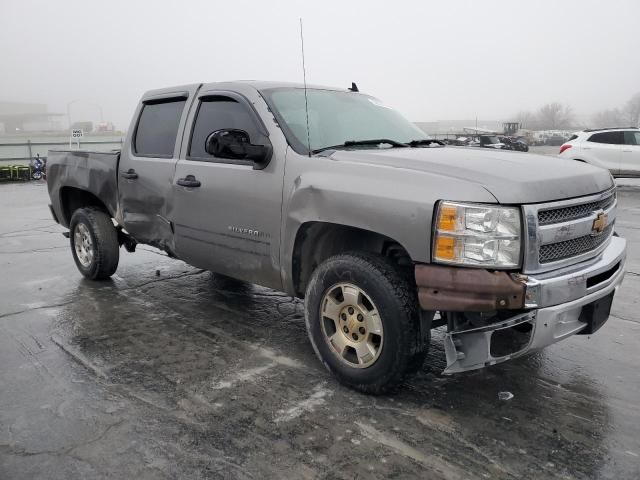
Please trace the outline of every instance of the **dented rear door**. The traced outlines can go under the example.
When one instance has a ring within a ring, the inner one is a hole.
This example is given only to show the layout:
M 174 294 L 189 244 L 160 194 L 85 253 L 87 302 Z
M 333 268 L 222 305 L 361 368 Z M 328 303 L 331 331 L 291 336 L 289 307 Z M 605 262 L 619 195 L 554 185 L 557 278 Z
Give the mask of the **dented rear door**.
M 173 234 L 170 222 L 167 217 L 168 207 L 172 200 L 172 180 L 181 145 L 182 133 L 186 120 L 190 103 L 198 87 L 194 85 L 159 92 L 155 91 L 144 96 L 134 117 L 123 151 L 118 173 L 118 185 L 122 223 L 124 227 L 138 242 L 150 244 L 169 251 L 173 251 Z

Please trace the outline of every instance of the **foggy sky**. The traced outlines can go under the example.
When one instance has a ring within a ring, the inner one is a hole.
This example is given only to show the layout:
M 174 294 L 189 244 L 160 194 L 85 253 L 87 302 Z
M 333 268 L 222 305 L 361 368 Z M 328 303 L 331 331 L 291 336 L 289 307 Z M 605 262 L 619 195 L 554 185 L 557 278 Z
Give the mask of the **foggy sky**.
M 60 1 L 0 0 L 0 100 L 48 103 L 50 111 L 65 113 L 69 101 L 80 99 L 72 105 L 72 121 L 100 119 L 95 103 L 102 107 L 105 118 L 126 129 L 140 95 L 147 89 L 189 83 L 241 79 L 302 81 L 298 18 L 303 17 L 308 83 L 347 87 L 356 80 L 361 90 L 381 98 L 414 121 L 469 118 L 506 119 L 521 109 L 534 110 L 549 101 L 568 102 L 579 116 L 619 106 L 640 89 L 640 1 L 424 1 L 195 1 L 110 1 L 70 0 Z

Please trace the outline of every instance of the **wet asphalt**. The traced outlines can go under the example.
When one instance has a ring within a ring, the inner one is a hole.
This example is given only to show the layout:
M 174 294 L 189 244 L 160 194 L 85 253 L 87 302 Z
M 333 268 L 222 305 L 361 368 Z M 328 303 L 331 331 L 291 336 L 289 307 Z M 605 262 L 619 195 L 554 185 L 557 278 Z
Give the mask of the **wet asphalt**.
M 84 280 L 76 269 L 63 230 L 48 216 L 46 187 L 42 183 L 0 184 L 0 479 L 84 479 L 88 478 L 147 479 L 200 478 L 273 479 L 357 478 L 500 479 L 639 479 L 640 471 L 640 182 L 630 182 L 620 189 L 617 231 L 629 241 L 628 274 L 616 297 L 609 322 L 594 336 L 576 336 L 531 356 L 479 371 L 447 377 L 440 375 L 443 367 L 442 333 L 433 334 L 430 356 L 423 370 L 392 396 L 368 397 L 341 386 L 321 367 L 308 343 L 304 327 L 302 303 L 280 292 L 232 281 L 188 266 L 144 245 L 134 255 L 121 251 L 120 267 L 111 281 L 96 283 Z M 498 392 L 511 392 L 514 398 L 501 402 Z

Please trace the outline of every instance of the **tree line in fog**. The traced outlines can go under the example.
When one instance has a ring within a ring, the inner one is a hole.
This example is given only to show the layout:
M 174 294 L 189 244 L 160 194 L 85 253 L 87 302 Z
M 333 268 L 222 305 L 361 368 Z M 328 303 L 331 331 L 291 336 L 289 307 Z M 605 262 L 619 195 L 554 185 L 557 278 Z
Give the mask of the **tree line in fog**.
M 594 114 L 589 120 L 586 126 L 584 121 L 578 122 L 570 105 L 557 102 L 547 103 L 534 112 L 525 110 L 517 113 L 511 120 L 522 124 L 522 128 L 534 130 L 561 130 L 573 128 L 593 127 L 595 128 L 640 126 L 640 91 L 629 99 L 626 103 L 619 107 L 600 111 Z

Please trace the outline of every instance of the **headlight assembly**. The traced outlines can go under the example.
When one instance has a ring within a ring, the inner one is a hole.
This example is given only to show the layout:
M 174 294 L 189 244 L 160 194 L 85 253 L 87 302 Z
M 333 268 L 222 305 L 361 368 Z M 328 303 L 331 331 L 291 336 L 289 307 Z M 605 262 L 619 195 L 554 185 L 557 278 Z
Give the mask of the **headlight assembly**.
M 437 209 L 435 231 L 432 254 L 433 261 L 438 263 L 479 266 L 490 268 L 515 268 L 520 266 L 521 250 L 521 216 L 520 209 L 516 207 L 506 207 L 495 205 L 469 204 L 441 201 Z

